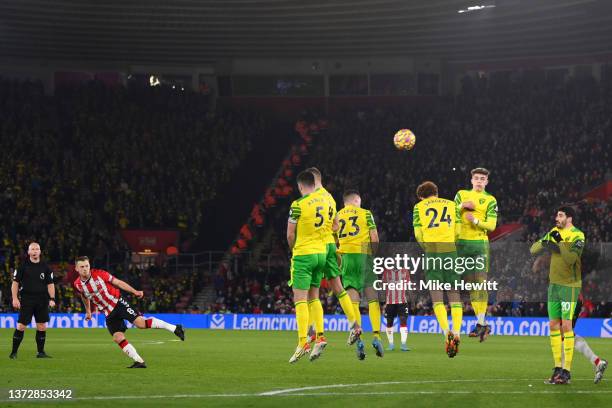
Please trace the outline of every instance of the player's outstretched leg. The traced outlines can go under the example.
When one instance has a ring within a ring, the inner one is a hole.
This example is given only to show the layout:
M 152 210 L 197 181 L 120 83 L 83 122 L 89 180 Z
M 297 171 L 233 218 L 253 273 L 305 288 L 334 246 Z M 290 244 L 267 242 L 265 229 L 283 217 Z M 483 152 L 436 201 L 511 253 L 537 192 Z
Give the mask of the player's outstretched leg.
M 134 320 L 134 325 L 141 329 L 164 329 L 173 333 L 183 341 L 185 340 L 185 334 L 182 325 L 174 325 L 161 320 L 154 317 L 145 319 L 141 316 Z
M 146 368 L 146 365 L 144 361 L 140 356 L 134 347 L 134 346 L 129 343 L 125 337 L 124 333 L 120 332 L 113 333 L 113 342 L 117 343 L 124 353 L 135 362 L 127 368 Z

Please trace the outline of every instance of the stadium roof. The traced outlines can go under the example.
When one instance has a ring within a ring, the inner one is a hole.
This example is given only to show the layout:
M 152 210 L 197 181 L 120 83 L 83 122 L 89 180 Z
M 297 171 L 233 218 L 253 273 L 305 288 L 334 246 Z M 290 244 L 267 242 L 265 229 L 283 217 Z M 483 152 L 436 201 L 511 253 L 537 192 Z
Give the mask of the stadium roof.
M 458 61 L 607 53 L 612 51 L 612 1 L 602 0 L 242 0 L 20 0 L 0 2 L 0 55 L 41 60 L 106 61 L 131 63 L 197 64 L 229 57 L 273 57 L 424 56 Z M 467 8 L 471 6 L 491 6 L 480 9 Z

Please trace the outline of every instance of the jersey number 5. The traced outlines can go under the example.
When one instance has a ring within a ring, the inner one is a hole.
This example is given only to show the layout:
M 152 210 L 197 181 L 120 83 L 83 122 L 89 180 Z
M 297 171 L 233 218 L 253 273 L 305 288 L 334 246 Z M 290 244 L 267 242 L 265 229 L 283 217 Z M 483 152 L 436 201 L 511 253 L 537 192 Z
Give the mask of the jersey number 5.
M 321 211 L 325 208 L 321 206 L 317 206 L 319 207 L 316 207 L 316 218 L 317 220 L 314 225 L 317 229 L 318 228 L 322 226 L 324 222 L 324 217 L 322 213 L 321 215 Z
M 434 228 L 439 227 L 441 221 L 442 222 L 447 222 L 450 227 L 451 223 L 451 218 L 449 213 L 448 215 L 448 207 L 443 207 L 443 210 L 440 218 L 438 222 L 436 220 L 438 217 L 438 211 L 434 208 L 430 208 L 425 212 L 426 216 L 428 216 L 433 213 L 433 215 L 429 223 L 428 228 Z

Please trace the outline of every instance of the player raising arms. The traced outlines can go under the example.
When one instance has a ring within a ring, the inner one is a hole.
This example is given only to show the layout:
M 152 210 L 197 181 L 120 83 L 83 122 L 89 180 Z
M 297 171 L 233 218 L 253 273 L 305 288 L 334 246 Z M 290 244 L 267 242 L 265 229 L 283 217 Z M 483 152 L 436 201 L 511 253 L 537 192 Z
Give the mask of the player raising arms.
M 309 308 L 307 303 L 309 296 L 318 298 L 318 292 L 325 263 L 326 251 L 323 239 L 325 216 L 328 210 L 328 202 L 322 196 L 315 194 L 315 180 L 312 173 L 304 171 L 297 175 L 298 188 L 302 197 L 291 204 L 287 226 L 287 239 L 289 247 L 292 252 L 289 286 L 293 289 L 298 335 L 298 345 L 289 362 L 294 363 L 310 351 L 310 345 L 308 341 Z M 313 351 L 317 358 L 327 344 L 323 337 L 322 341 L 316 342 Z M 321 307 L 320 314 L 324 313 Z
M 313 194 L 321 196 L 327 201 L 328 205 L 324 212 L 324 229 L 323 242 L 326 247 L 326 256 L 325 265 L 323 271 L 323 277 L 328 281 L 344 312 L 349 322 L 350 332 L 347 343 L 351 345 L 355 343 L 360 335 L 361 329 L 356 320 L 351 300 L 344 288 L 341 281 L 336 252 L 336 235 L 339 228 L 337 217 L 337 211 L 335 199 L 322 185 L 322 176 L 320 171 L 316 167 L 312 167 L 305 170 L 314 175 L 315 183 L 315 191 Z M 323 333 L 323 311 L 317 291 L 317 296 L 313 297 L 309 296 L 309 304 L 310 322 L 315 324 L 316 341 L 324 340 Z M 313 352 L 311 355 L 311 359 L 318 356 Z
M 461 275 L 455 272 L 455 261 L 457 257 L 455 242 L 456 238 L 460 232 L 461 225 L 456 217 L 456 204 L 452 201 L 438 197 L 438 187 L 432 181 L 426 181 L 417 187 L 416 195 L 420 201 L 415 205 L 413 212 L 413 224 L 415 237 L 417 241 L 425 251 L 425 265 L 424 270 L 425 278 L 429 281 L 454 284 L 461 279 Z M 444 301 L 444 292 L 440 290 L 430 290 L 434 312 L 445 337 L 446 354 L 452 359 L 458 353 L 463 310 L 459 292 L 455 290 L 447 291 L 448 299 L 450 304 L 453 327 L 452 332 L 449 327 L 447 311 Z
M 124 320 L 128 321 L 140 329 L 164 329 L 171 332 L 184 341 L 184 331 L 181 325 L 174 325 L 155 318 L 145 318 L 136 311 L 121 295 L 120 289 L 130 293 L 139 298 L 143 298 L 143 292 L 136 290 L 125 282 L 115 277 L 106 271 L 98 269 L 91 269 L 88 256 L 81 256 L 76 259 L 75 268 L 80 276 L 74 282 L 74 286 L 81 296 L 86 309 L 86 320 L 91 320 L 91 302 L 105 315 L 107 328 L 113 338 L 126 355 L 133 359 L 134 363 L 129 368 L 146 368 L 145 362 L 139 355 L 133 345 L 129 344 L 124 334 L 127 329 Z
M 490 171 L 481 167 L 471 170 L 472 190 L 458 190 L 454 200 L 457 207 L 457 217 L 461 222 L 462 226 L 457 244 L 457 256 L 464 258 L 474 258 L 474 262 L 481 260 L 478 264 L 483 264 L 482 259 L 486 268 L 466 271 L 464 279 L 469 282 L 480 282 L 485 281 L 489 266 L 489 246 L 488 233 L 494 231 L 496 227 L 498 212 L 498 206 L 495 197 L 484 190 L 489 180 Z M 473 337 L 479 337 L 481 343 L 487 338 L 491 330 L 485 320 L 488 304 L 488 294 L 486 290 L 472 290 L 470 294 L 471 304 L 478 321 L 476 326 L 468 336 Z
M 575 214 L 574 209 L 570 207 L 562 207 L 557 210 L 556 221 L 556 226 L 552 229 L 542 238 L 534 243 L 530 249 L 531 254 L 535 255 L 546 249 L 551 252 L 548 294 L 548 311 L 550 323 L 550 342 L 555 365 L 552 376 L 547 382 L 551 384 L 569 384 L 571 377 L 571 368 L 575 341 L 573 329 L 573 319 L 582 284 L 581 271 L 581 257 L 585 242 L 584 233 L 573 225 Z
M 375 252 L 379 241 L 377 229 L 372 214 L 369 210 L 361 208 L 361 198 L 357 190 L 347 190 L 343 196 L 344 208 L 338 212 L 338 220 L 339 226 L 338 237 L 340 244 L 342 278 L 343 284 L 350 296 L 357 322 L 361 327 L 361 314 L 359 309 L 360 299 L 360 293 L 363 288 L 368 302 L 368 309 L 374 337 L 372 343 L 378 357 L 383 357 L 384 351 L 380 336 L 381 312 L 377 293 L 373 286 L 376 277 L 373 271 L 372 253 Z M 358 338 L 356 351 L 359 359 L 362 360 L 366 357 L 363 341 Z

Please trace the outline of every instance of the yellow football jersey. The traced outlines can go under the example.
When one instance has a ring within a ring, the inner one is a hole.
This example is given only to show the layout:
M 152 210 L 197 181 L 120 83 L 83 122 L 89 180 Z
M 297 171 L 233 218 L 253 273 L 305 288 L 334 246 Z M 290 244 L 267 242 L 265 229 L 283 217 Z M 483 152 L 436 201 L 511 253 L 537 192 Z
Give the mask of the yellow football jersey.
M 443 253 L 455 251 L 456 228 L 459 221 L 456 215 L 456 206 L 453 201 L 437 197 L 430 197 L 422 200 L 414 206 L 413 213 L 413 226 L 415 230 L 415 236 L 417 228 L 421 228 L 423 247 L 428 252 L 432 252 Z
M 343 253 L 362 253 L 367 254 L 371 253 L 370 246 L 370 230 L 377 228 L 372 214 L 369 210 L 351 205 L 347 205 L 338 212 L 338 219 L 339 225 L 338 236 L 340 244 L 338 252 Z
M 296 239 L 293 251 L 293 255 L 304 255 L 326 253 L 326 249 L 323 241 L 324 225 L 328 207 L 328 201 L 319 195 L 310 193 L 304 196 L 291 204 L 289 215 L 289 222 L 297 224 L 296 229 Z
M 335 200 L 331 194 L 322 186 L 313 193 L 319 195 L 325 199 L 328 203 L 328 207 L 325 216 L 323 238 L 324 245 L 330 243 L 335 244 L 335 240 L 333 234 L 333 222 L 335 217 L 337 213 L 337 209 Z
M 582 287 L 581 277 L 581 257 L 585 243 L 585 236 L 583 232 L 575 227 L 564 229 L 554 227 L 543 237 L 535 244 L 545 241 L 553 241 L 550 235 L 553 231 L 557 231 L 561 234 L 562 241 L 558 243 L 559 247 L 577 255 L 575 262 L 568 264 L 563 258 L 561 253 L 552 252 L 551 257 L 549 276 L 550 283 L 573 287 Z
M 486 230 L 475 225 L 467 220 L 466 215 L 468 210 L 460 208 L 461 203 L 468 201 L 472 201 L 475 206 L 475 210 L 471 211 L 474 216 L 482 222 L 492 221 L 494 224 L 497 222 L 498 208 L 497 202 L 494 196 L 485 191 L 479 192 L 472 190 L 459 190 L 455 197 L 455 201 L 457 212 L 457 216 L 462 224 L 459 239 L 464 240 L 484 240 L 488 241 L 488 235 Z

